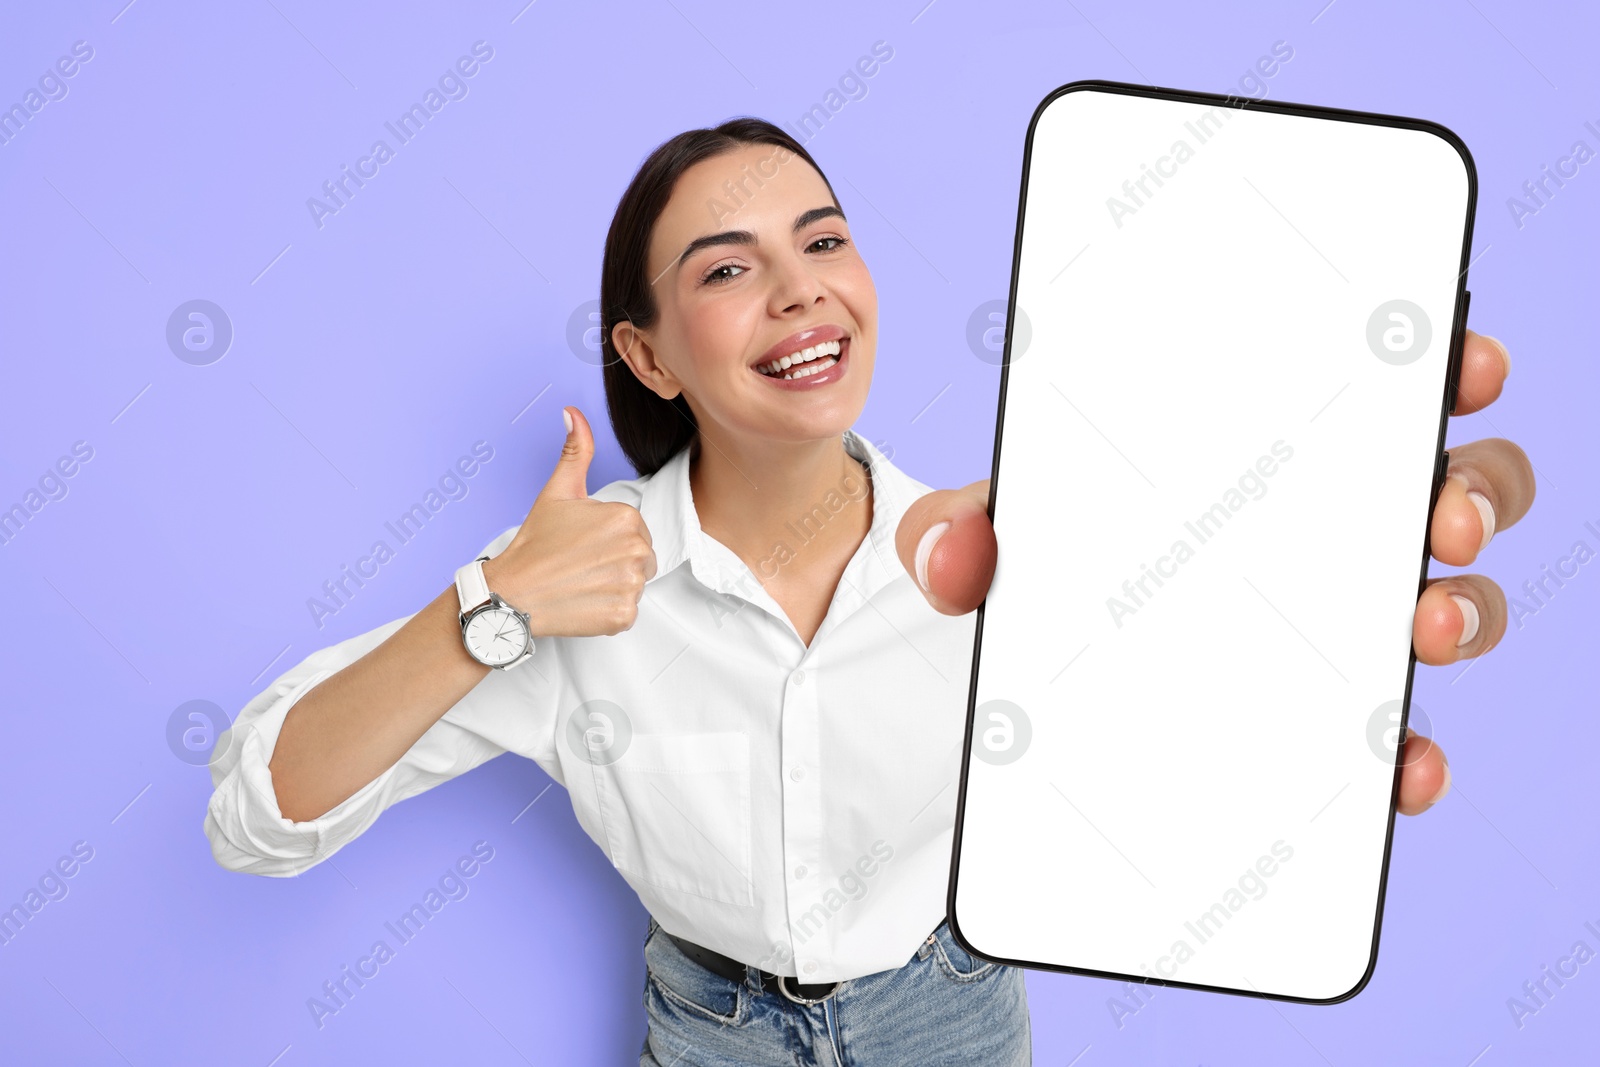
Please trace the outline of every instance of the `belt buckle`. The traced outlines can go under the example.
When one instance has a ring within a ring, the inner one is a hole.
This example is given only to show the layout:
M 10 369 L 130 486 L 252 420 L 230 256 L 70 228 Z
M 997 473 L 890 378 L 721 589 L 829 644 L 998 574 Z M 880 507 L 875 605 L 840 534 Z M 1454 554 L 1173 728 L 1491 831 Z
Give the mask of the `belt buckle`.
M 804 1006 L 813 1006 L 823 1003 L 835 995 L 839 987 L 839 982 L 835 981 L 832 988 L 824 996 L 814 999 L 802 997 L 795 993 L 791 993 L 787 986 L 787 976 L 778 975 L 778 986 L 781 993 L 792 1002 Z

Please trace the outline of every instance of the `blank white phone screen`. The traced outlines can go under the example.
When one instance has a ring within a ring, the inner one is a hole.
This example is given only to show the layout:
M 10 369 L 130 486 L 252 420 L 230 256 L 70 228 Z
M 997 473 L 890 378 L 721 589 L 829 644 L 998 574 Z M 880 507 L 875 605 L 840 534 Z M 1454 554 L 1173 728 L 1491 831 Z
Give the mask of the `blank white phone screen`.
M 1297 999 L 1337 1000 L 1357 992 L 1374 962 L 1398 760 L 1395 742 L 1412 671 L 1411 634 L 1439 452 L 1475 182 L 1469 157 L 1442 127 L 1397 125 L 1086 88 L 1060 92 L 1037 113 L 1029 149 L 994 491 L 999 567 L 985 604 L 974 670 L 972 748 L 964 774 L 951 910 L 967 943 L 996 959 Z

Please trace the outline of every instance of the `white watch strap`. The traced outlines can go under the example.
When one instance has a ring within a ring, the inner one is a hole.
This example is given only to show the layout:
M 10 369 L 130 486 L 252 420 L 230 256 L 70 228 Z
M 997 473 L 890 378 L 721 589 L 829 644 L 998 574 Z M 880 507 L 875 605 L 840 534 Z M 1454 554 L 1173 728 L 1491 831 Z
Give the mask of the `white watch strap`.
M 483 574 L 482 563 L 490 557 L 484 556 L 469 563 L 456 570 L 455 582 L 460 602 L 461 613 L 465 614 L 490 599 L 490 593 Z

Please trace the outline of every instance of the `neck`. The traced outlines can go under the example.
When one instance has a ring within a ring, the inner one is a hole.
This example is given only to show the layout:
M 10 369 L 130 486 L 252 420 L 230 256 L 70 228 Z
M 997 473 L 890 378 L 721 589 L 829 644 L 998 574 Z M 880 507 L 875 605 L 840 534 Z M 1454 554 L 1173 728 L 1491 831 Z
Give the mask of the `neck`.
M 690 462 L 690 488 L 702 530 L 745 560 L 763 583 L 775 575 L 774 565 L 810 558 L 819 562 L 852 552 L 870 529 L 872 497 L 866 466 L 849 454 L 839 436 L 804 442 L 742 441 L 702 429 Z

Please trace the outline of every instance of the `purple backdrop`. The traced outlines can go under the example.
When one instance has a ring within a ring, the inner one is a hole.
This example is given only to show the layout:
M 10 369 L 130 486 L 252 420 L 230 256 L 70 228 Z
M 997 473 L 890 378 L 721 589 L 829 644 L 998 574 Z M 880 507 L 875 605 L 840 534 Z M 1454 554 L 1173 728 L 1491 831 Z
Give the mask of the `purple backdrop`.
M 981 343 L 985 303 L 1006 296 L 1024 132 L 1035 105 L 1054 86 L 1092 76 L 1424 117 L 1455 129 L 1472 149 L 1480 178 L 1471 324 L 1508 342 L 1516 366 L 1503 401 L 1452 424 L 1450 443 L 1504 435 L 1524 445 L 1541 475 L 1534 512 L 1498 537 L 1480 566 L 1523 604 L 1500 648 L 1470 667 L 1419 668 L 1415 697 L 1451 758 L 1454 792 L 1426 817 L 1398 820 L 1377 974 L 1353 1002 L 1320 1008 L 1161 988 L 1136 1001 L 1118 983 L 1036 972 L 1028 976 L 1039 1064 L 1548 1064 L 1594 1057 L 1600 967 L 1568 963 L 1561 986 L 1544 976 L 1581 941 L 1600 952 L 1600 873 L 1593 842 L 1597 567 L 1562 563 L 1578 540 L 1600 550 L 1600 504 L 1589 433 L 1598 372 L 1591 356 L 1600 139 L 1592 8 L 1572 2 L 1536 11 L 1500 0 L 1375 4 L 984 3 L 948 0 L 773 7 L 653 0 L 616 11 L 551 1 L 388 5 L 358 14 L 296 0 L 229 5 L 105 0 L 11 11 L 0 46 L 0 131 L 0 390 L 0 507 L 39 505 L 0 547 L 6 682 L 0 909 L 45 883 L 47 903 L 0 947 L 0 1062 L 34 1064 L 632 1063 L 643 1037 L 643 911 L 537 766 L 508 756 L 389 811 L 360 841 L 296 880 L 249 878 L 216 867 L 200 829 L 208 794 L 203 715 L 226 716 L 308 652 L 422 607 L 492 535 L 521 519 L 558 453 L 564 402 L 606 427 L 600 378 L 585 337 L 609 212 L 644 153 L 674 132 L 747 112 L 792 125 L 816 103 L 838 107 L 805 142 L 832 177 L 881 294 L 879 381 L 858 427 L 925 482 L 956 486 L 987 475 L 999 368 Z M 306 1003 L 480 840 L 494 855 L 450 906 L 320 1028 Z M 317 618 L 308 603 L 480 440 L 494 455 L 350 600 Z M 1581 142 L 1585 164 L 1541 204 L 1522 191 Z M 427 126 L 404 143 L 386 128 L 432 87 L 441 90 Z M 608 436 L 591 471 L 590 488 L 632 474 Z M 868 79 L 840 81 L 879 41 L 893 53 Z M 347 170 L 368 174 L 340 206 L 322 188 Z M 1249 78 L 1278 41 L 1293 49 L 1271 78 Z M 196 300 L 213 327 L 183 336 Z

